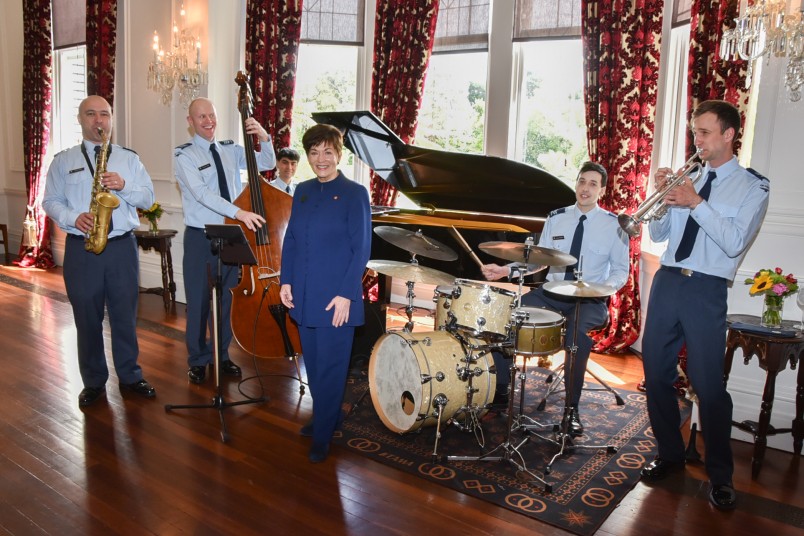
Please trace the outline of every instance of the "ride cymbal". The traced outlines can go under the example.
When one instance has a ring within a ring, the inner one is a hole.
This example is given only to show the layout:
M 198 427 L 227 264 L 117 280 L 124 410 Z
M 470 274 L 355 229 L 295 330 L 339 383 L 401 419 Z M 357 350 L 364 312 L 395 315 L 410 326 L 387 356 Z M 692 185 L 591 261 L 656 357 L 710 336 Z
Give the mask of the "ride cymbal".
M 450 261 L 455 260 L 459 257 L 456 252 L 442 243 L 426 236 L 422 234 L 420 230 L 414 232 L 409 230 L 391 226 L 377 226 L 374 230 L 379 236 L 390 243 L 411 253 L 439 260 Z
M 610 296 L 618 292 L 615 288 L 608 285 L 593 283 L 582 281 L 564 280 L 566 281 L 552 281 L 544 283 L 543 288 L 547 291 L 564 296 L 570 297 L 587 298 L 598 298 Z
M 388 260 L 370 260 L 367 265 L 368 268 L 388 276 L 397 277 L 407 282 L 424 283 L 438 285 L 452 285 L 456 278 L 441 271 L 414 264 Z
M 552 249 L 537 246 L 527 243 L 521 243 L 494 241 L 481 243 L 478 247 L 484 252 L 499 258 L 511 261 L 533 265 L 558 266 L 567 266 L 575 264 L 577 260 L 574 256 Z

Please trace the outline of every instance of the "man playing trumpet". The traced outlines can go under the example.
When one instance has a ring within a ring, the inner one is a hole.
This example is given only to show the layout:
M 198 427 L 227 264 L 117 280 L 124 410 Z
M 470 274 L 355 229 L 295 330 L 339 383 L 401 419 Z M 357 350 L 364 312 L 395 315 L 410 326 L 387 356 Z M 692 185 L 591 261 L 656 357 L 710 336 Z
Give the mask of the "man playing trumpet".
M 649 417 L 658 446 L 658 456 L 641 470 L 642 479 L 654 482 L 684 468 L 685 447 L 680 428 L 681 422 L 674 382 L 677 376 L 677 356 L 683 344 L 687 346 L 687 374 L 699 401 L 702 432 L 705 443 L 705 467 L 710 480 L 709 500 L 719 509 L 733 509 L 737 503 L 732 481 L 733 463 L 730 445 L 732 401 L 723 383 L 724 354 L 726 341 L 727 288 L 748 248 L 758 233 L 768 205 L 769 185 L 767 180 L 752 170 L 741 167 L 732 152 L 741 124 L 739 111 L 726 101 L 710 100 L 701 103 L 692 114 L 692 132 L 704 166 L 702 178 L 693 185 L 688 176 L 663 197 L 668 209 L 664 215 L 649 223 L 650 236 L 655 242 L 667 241 L 668 245 L 651 287 L 643 340 L 643 360 Z M 662 168 L 655 174 L 655 188 L 661 191 L 673 170 Z

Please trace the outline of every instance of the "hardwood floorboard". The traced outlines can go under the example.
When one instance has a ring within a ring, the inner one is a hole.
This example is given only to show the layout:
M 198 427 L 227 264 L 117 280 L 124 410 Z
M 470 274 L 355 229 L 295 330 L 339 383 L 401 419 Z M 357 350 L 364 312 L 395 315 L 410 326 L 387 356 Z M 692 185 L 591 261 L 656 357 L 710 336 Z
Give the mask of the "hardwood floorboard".
M 297 433 L 313 411 L 309 392 L 300 393 L 294 363 L 285 359 L 254 359 L 233 345 L 231 358 L 243 367 L 245 383 L 224 377 L 221 392 L 226 403 L 266 395 L 266 402 L 228 407 L 221 412 L 216 408 L 165 409 L 165 404 L 209 405 L 216 392 L 213 381 L 194 386 L 187 382 L 183 304 L 165 310 L 159 296 L 141 295 L 139 313 L 140 365 L 159 393 L 153 401 L 120 391 L 112 368 L 105 399 L 82 411 L 76 404 L 82 386 L 76 363 L 75 333 L 71 307 L 64 294 L 60 269 L 47 271 L 0 267 L 0 332 L 2 336 L 0 390 L 3 410 L 0 414 L 0 535 L 239 535 L 290 534 L 349 536 L 402 535 L 563 535 L 567 532 L 402 472 L 334 445 L 326 463 L 313 465 L 306 460 L 310 441 Z M 650 487 L 639 482 L 597 532 L 602 535 L 694 535 L 706 533 L 758 536 L 762 531 L 775 536 L 801 533 L 790 520 L 804 511 L 804 487 L 800 482 L 799 459 L 786 452 L 769 449 L 759 479 L 750 479 L 751 444 L 734 441 L 735 484 L 741 496 L 740 509 L 726 514 L 712 510 L 706 498 L 706 478 L 701 466 L 691 465 L 679 480 Z M 593 360 L 633 389 L 643 375 L 638 357 L 627 354 L 618 356 L 593 355 Z M 220 442 L 222 412 L 231 440 Z

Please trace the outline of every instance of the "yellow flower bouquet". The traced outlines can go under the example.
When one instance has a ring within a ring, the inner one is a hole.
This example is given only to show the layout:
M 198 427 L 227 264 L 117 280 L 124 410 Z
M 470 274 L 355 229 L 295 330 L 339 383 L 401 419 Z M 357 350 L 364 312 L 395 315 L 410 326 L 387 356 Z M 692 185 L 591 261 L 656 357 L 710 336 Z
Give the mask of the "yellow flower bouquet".
M 141 209 L 137 209 L 138 215 L 148 220 L 150 225 L 150 231 L 155 234 L 158 230 L 158 219 L 163 215 L 164 211 L 160 204 L 156 201 L 151 207 L 146 210 Z
M 782 268 L 777 267 L 773 270 L 769 269 L 762 269 L 752 278 L 747 278 L 744 284 L 751 285 L 749 296 L 764 296 L 763 309 L 761 320 L 761 325 L 773 328 L 779 328 L 782 324 L 782 313 L 784 298 L 798 291 L 798 281 L 792 274 L 783 275 Z

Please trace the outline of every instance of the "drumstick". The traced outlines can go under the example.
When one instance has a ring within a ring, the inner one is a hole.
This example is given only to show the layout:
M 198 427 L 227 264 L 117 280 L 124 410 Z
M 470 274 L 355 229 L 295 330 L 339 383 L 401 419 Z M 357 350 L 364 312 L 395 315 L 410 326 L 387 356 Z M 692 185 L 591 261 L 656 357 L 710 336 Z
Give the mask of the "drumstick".
M 471 248 L 464 238 L 456 228 L 455 226 L 450 226 L 450 231 L 457 241 L 461 246 L 471 257 L 474 262 L 481 268 L 483 267 L 483 263 Z

